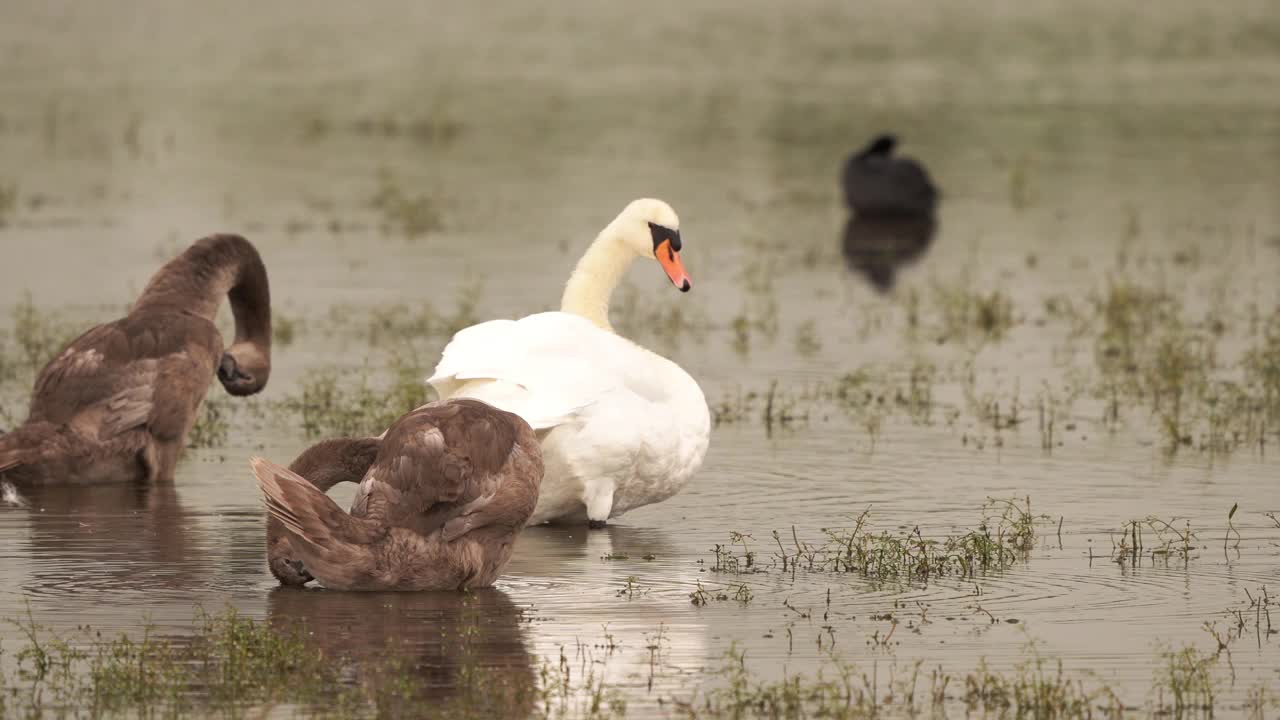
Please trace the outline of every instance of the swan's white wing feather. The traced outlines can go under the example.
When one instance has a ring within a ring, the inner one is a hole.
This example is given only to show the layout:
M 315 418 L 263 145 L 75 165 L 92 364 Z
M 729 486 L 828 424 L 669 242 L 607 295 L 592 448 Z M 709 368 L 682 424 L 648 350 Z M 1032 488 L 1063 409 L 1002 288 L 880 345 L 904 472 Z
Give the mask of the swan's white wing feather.
M 621 339 L 577 316 L 559 312 L 549 312 L 529 316 L 517 321 L 505 320 L 490 321 L 466 328 L 455 335 L 445 349 L 435 371 L 428 381 L 442 397 L 473 397 L 519 415 L 535 429 L 544 429 L 568 422 L 578 413 L 602 399 L 617 383 L 616 374 L 608 372 L 614 355 L 613 342 Z

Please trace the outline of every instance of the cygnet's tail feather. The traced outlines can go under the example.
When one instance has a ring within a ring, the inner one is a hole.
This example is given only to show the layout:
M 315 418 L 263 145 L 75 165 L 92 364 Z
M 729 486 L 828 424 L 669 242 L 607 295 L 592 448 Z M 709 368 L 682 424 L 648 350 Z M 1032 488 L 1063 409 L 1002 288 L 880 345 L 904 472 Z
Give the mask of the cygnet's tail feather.
M 330 498 L 298 474 L 261 458 L 253 457 L 251 464 L 271 517 L 279 521 L 292 538 L 291 547 L 305 565 L 308 572 L 327 586 L 334 587 L 350 586 L 350 575 L 361 572 L 372 559 L 369 546 L 386 535 L 387 530 L 360 518 L 354 518 L 344 511 Z
M 257 457 L 251 460 L 254 471 L 267 502 L 268 511 L 294 534 L 326 548 L 333 543 L 347 543 L 366 544 L 377 541 L 385 534 L 377 525 L 359 518 L 353 518 L 309 481 L 288 469 Z
M 0 473 L 20 466 L 38 462 L 41 458 L 41 450 L 43 445 L 50 437 L 52 427 L 45 423 L 34 425 L 22 426 L 6 434 L 0 436 Z

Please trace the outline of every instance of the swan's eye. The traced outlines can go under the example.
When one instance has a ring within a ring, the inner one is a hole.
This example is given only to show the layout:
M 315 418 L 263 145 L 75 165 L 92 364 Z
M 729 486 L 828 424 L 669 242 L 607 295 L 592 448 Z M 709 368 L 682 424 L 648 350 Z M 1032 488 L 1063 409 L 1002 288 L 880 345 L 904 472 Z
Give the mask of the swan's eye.
M 678 252 L 682 249 L 682 245 L 679 230 L 672 229 L 662 225 L 651 222 L 649 223 L 655 254 L 660 246 L 664 241 L 670 241 L 670 246 L 673 250 Z

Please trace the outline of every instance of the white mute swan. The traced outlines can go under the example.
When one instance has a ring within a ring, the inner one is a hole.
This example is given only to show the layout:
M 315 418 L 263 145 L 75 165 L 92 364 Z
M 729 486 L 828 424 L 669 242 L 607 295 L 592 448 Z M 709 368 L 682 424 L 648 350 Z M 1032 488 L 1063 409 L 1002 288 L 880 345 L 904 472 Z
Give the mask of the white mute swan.
M 667 499 L 681 490 L 700 466 L 709 443 L 710 412 L 698 383 L 676 364 L 614 333 L 607 316 L 610 296 L 632 262 L 641 257 L 656 259 L 676 287 L 687 292 L 692 284 L 680 260 L 681 240 L 677 215 L 665 201 L 642 198 L 629 204 L 598 236 L 580 260 L 565 287 L 560 311 L 539 313 L 516 320 L 496 320 L 465 328 L 453 336 L 429 381 L 443 398 L 472 397 L 521 416 L 539 433 L 546 471 L 531 523 L 586 520 L 592 528 L 637 507 Z

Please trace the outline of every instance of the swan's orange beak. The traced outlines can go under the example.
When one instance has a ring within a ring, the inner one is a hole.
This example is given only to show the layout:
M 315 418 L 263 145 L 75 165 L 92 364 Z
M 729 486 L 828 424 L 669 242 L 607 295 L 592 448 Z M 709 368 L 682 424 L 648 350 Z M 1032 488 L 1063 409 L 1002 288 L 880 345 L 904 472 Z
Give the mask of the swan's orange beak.
M 678 252 L 672 248 L 670 239 L 661 242 L 655 250 L 655 256 L 674 285 L 683 292 L 691 290 L 691 280 L 682 263 Z

